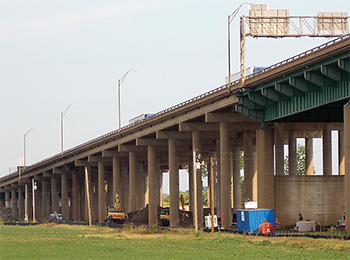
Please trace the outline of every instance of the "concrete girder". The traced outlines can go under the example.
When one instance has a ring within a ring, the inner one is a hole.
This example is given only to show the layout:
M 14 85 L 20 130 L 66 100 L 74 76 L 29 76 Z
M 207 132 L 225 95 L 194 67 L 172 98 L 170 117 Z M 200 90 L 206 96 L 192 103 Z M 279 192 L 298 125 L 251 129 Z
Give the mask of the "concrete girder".
M 234 112 L 230 112 L 232 113 L 206 113 L 205 116 L 205 122 L 207 123 L 211 123 L 230 122 L 234 123 L 243 122 L 254 122 L 253 120 L 241 114 Z
M 178 131 L 157 131 L 156 134 L 156 139 L 191 139 L 192 137 L 192 133 L 190 132 L 185 132 L 180 130 L 180 132 Z
M 168 141 L 163 139 L 159 139 L 145 138 L 137 138 L 136 141 L 136 146 L 166 146 L 168 145 Z
M 22 178 L 18 181 L 18 185 L 32 184 L 31 183 L 31 179 L 27 178 Z
M 52 170 L 51 172 L 49 171 L 44 171 L 43 173 L 43 177 L 46 178 L 51 178 L 52 176 Z
M 313 84 L 314 85 L 310 85 L 309 83 L 309 91 L 316 91 L 317 87 L 313 87 L 316 86 L 322 87 L 329 86 L 336 87 L 336 81 L 330 78 L 329 78 L 318 72 L 312 71 L 306 71 L 308 72 L 304 72 L 304 78 L 309 82 Z
M 79 159 L 81 160 L 76 160 L 75 162 L 75 166 L 78 167 L 86 167 L 97 166 L 97 162 L 89 162 L 86 160 Z
M 208 130 L 215 131 L 219 131 L 217 130 L 221 128 L 219 123 L 214 123 L 194 122 L 190 122 L 188 123 L 181 123 L 180 126 L 180 131 L 210 131 Z M 241 122 L 239 123 L 229 123 L 229 128 L 230 132 L 237 131 L 250 130 L 254 130 L 258 129 L 261 125 L 261 123 L 253 122 L 247 123 L 249 122 Z M 203 136 L 201 132 L 201 137 Z
M 118 145 L 118 151 L 121 152 L 147 152 L 147 147 L 145 146 L 146 147 L 141 146 L 137 146 L 133 144 L 120 144 L 122 145 Z
M 324 125 L 331 125 L 329 126 L 333 129 L 337 129 L 342 130 L 343 128 L 343 124 L 340 122 L 326 123 L 322 123 L 316 122 L 318 123 L 308 122 L 298 122 L 297 124 L 292 122 L 287 122 L 283 123 L 285 131 L 291 130 L 296 131 L 322 131 L 324 127 Z
M 106 164 L 112 164 L 112 162 L 111 158 L 108 158 L 96 155 L 92 155 L 88 156 L 88 162 L 91 163 L 97 163 L 102 162 Z
M 301 97 L 305 96 L 305 93 L 303 91 L 299 91 L 301 90 L 295 88 L 291 85 L 290 84 L 281 82 L 282 83 L 275 83 L 275 90 L 280 93 L 287 97 L 293 97 L 293 96 L 297 97 Z
M 289 84 L 300 91 L 305 92 L 310 92 L 308 91 L 315 92 L 319 92 L 320 90 L 319 85 L 315 84 L 316 80 L 316 76 L 313 73 L 315 72 L 305 72 L 304 75 L 305 79 L 300 77 L 290 77 L 289 80 Z M 311 74 L 312 76 L 312 77 L 310 76 Z

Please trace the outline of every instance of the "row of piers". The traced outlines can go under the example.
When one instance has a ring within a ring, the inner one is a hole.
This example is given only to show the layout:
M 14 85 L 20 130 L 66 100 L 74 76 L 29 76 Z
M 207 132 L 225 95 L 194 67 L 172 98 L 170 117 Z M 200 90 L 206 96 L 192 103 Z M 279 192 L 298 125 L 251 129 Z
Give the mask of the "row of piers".
M 276 201 L 279 195 L 275 193 L 275 180 L 277 176 L 297 176 L 297 138 L 305 138 L 306 156 L 306 176 L 314 176 L 314 165 L 313 138 L 322 138 L 323 176 L 332 176 L 332 151 L 331 130 L 338 130 L 338 139 L 339 176 L 343 176 L 344 195 L 339 202 L 339 209 L 346 210 L 346 215 L 350 217 L 350 104 L 344 105 L 344 123 L 293 123 L 277 122 L 266 125 L 254 122 L 234 122 L 236 114 L 230 115 L 229 120 L 222 120 L 227 117 L 213 116 L 206 118 L 206 123 L 181 123 L 176 130 L 158 131 L 153 138 L 138 138 L 132 143 L 121 144 L 116 147 L 88 156 L 61 167 L 47 168 L 42 173 L 31 176 L 19 177 L 18 182 L 0 188 L 0 206 L 11 208 L 12 217 L 23 221 L 25 212 L 25 193 L 27 193 L 27 210 L 29 219 L 48 220 L 49 214 L 55 211 L 62 213 L 64 220 L 88 221 L 85 181 L 85 169 L 87 170 L 90 189 L 92 220 L 103 224 L 106 217 L 106 205 L 114 205 L 116 192 L 120 195 L 121 207 L 125 212 L 136 211 L 148 205 L 150 227 L 158 222 L 157 209 L 162 203 L 162 172 L 169 171 L 170 205 L 170 226 L 174 228 L 179 227 L 179 169 L 187 167 L 189 181 L 190 211 L 194 211 L 194 204 L 198 207 L 197 219 L 199 226 L 203 226 L 203 207 L 201 170 L 193 170 L 192 151 L 196 150 L 202 161 L 209 161 L 210 157 L 215 157 L 215 199 L 214 204 L 217 209 L 224 228 L 230 228 L 233 213 L 242 206 L 242 198 L 257 201 L 259 208 L 276 208 Z M 284 162 L 285 156 L 284 147 L 288 143 L 288 174 L 286 175 Z M 240 175 L 244 172 L 243 193 L 241 189 Z M 244 166 L 242 171 L 239 162 L 244 154 Z M 194 186 L 197 187 L 197 193 L 194 197 Z M 283 215 L 277 207 L 276 214 Z M 33 182 L 36 187 L 33 197 Z M 193 199 L 197 197 L 197 204 Z

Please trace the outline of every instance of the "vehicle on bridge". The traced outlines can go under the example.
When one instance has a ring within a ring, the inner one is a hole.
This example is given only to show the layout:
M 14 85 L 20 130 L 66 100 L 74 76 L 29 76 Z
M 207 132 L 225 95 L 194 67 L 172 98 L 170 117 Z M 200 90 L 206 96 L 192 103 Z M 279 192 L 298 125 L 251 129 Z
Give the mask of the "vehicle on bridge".
M 147 114 L 142 114 L 133 118 L 132 117 L 129 121 L 129 124 L 135 124 L 149 118 L 153 117 L 154 115 L 153 113 L 149 113 Z

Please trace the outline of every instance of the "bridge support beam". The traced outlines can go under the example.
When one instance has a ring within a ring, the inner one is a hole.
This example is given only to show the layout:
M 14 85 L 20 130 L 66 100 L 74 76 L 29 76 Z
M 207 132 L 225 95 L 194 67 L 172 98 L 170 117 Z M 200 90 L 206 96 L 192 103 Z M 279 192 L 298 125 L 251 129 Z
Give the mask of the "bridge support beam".
M 19 221 L 24 221 L 24 186 L 20 185 L 18 187 L 18 211 Z
M 79 201 L 80 195 L 80 186 L 78 173 L 79 172 L 76 171 L 72 172 L 72 194 L 73 198 L 72 199 L 72 210 L 73 216 L 72 214 L 73 220 L 79 220 L 80 218 L 80 205 Z
M 244 159 L 244 199 L 247 200 L 245 199 L 253 200 L 253 180 L 255 173 L 255 148 L 253 143 L 253 139 L 255 136 L 255 131 L 246 131 L 243 133 L 243 137 Z
M 275 153 L 275 163 L 276 175 L 279 176 L 283 176 L 284 174 L 284 128 L 282 123 L 275 123 L 274 126 L 274 133 Z
M 346 228 L 347 232 L 350 232 L 350 99 L 349 101 L 344 107 L 344 141 L 345 163 L 345 204 L 346 214 L 345 212 L 347 219 Z
M 221 177 L 221 191 L 220 195 L 221 199 L 221 216 L 222 226 L 225 230 L 231 227 L 231 219 L 232 221 L 231 212 L 231 206 L 230 197 L 231 192 L 230 190 L 231 186 L 231 182 L 230 155 L 230 142 L 229 125 L 225 122 L 220 122 L 220 139 L 221 169 L 220 173 Z
M 257 132 L 257 197 L 258 207 L 261 208 L 274 209 L 274 178 L 273 155 L 273 130 L 269 129 L 258 129 Z
M 11 187 L 11 210 L 12 208 L 11 212 L 12 218 L 17 218 L 18 216 L 17 199 L 17 195 L 18 187 Z
M 51 199 L 52 209 L 52 213 L 56 211 L 58 214 L 59 212 L 59 194 L 57 186 L 58 182 L 58 177 L 54 175 L 52 175 L 51 178 Z
M 297 174 L 297 156 L 296 137 L 296 132 L 292 130 L 293 131 L 289 131 L 288 143 L 289 155 L 288 153 L 289 165 L 289 175 L 292 176 L 296 176 Z
M 170 227 L 175 228 L 179 227 L 179 215 L 178 211 L 179 207 L 179 200 L 178 202 L 179 196 L 179 162 L 177 148 L 175 139 L 170 139 L 168 140 L 169 150 L 169 165 L 170 193 Z
M 41 198 L 42 203 L 41 207 L 41 211 L 40 213 L 43 220 L 45 220 L 49 218 L 49 196 L 48 181 L 45 179 L 47 178 L 42 178 L 41 183 L 42 187 Z
M 137 209 L 137 178 L 136 174 L 137 170 L 137 165 L 136 156 L 135 152 L 131 151 L 129 153 L 129 210 L 132 211 L 136 211 Z
M 338 140 L 339 158 L 339 175 L 345 175 L 345 158 L 344 141 L 344 130 L 339 130 L 338 133 Z
M 306 175 L 314 175 L 313 157 L 313 138 L 311 137 L 307 137 L 309 138 L 305 138 L 306 162 Z
M 323 139 L 322 137 L 323 144 L 323 174 L 324 176 L 328 176 L 332 175 L 332 159 L 331 140 L 331 127 L 329 124 L 325 124 L 323 130 Z
M 6 208 L 10 208 L 10 189 L 8 187 L 10 186 L 5 186 L 5 206 Z
M 69 213 L 68 194 L 68 182 L 67 177 L 68 173 L 67 172 L 61 174 L 61 200 L 62 214 L 62 218 L 65 220 L 69 220 Z
M 116 198 L 115 197 L 118 192 L 119 197 L 119 201 L 123 200 L 121 190 L 121 173 L 120 158 L 116 156 L 115 155 L 112 159 L 113 175 L 113 200 L 114 202 Z M 121 207 L 121 205 L 118 206 Z
M 242 197 L 240 178 L 240 146 L 238 145 L 234 145 L 232 151 L 233 152 L 232 159 L 232 167 L 233 177 L 232 175 L 233 183 L 233 207 L 235 211 L 235 213 L 237 209 L 241 209 L 241 203 Z
M 157 183 L 157 177 L 158 171 L 157 173 L 156 155 L 154 146 L 148 146 L 148 165 L 149 187 L 149 212 L 148 223 L 150 228 L 153 225 L 157 224 L 157 205 L 158 205 L 157 201 L 158 195 L 157 197 L 157 192 L 159 192 Z
M 100 161 L 98 163 L 98 222 L 100 223 L 104 223 L 105 219 L 106 211 L 106 203 L 105 180 L 105 163 Z

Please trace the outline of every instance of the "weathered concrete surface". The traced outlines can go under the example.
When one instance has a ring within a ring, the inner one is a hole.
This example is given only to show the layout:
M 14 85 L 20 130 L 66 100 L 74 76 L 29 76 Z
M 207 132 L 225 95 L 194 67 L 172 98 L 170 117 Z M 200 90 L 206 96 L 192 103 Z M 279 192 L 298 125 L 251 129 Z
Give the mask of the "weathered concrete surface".
M 341 215 L 345 208 L 345 189 L 344 176 L 334 175 L 336 176 L 275 176 L 275 204 L 276 216 L 282 225 L 291 225 L 299 221 L 299 213 L 301 213 L 304 219 L 314 220 L 322 225 L 328 225 L 337 224 L 337 220 L 341 219 Z

